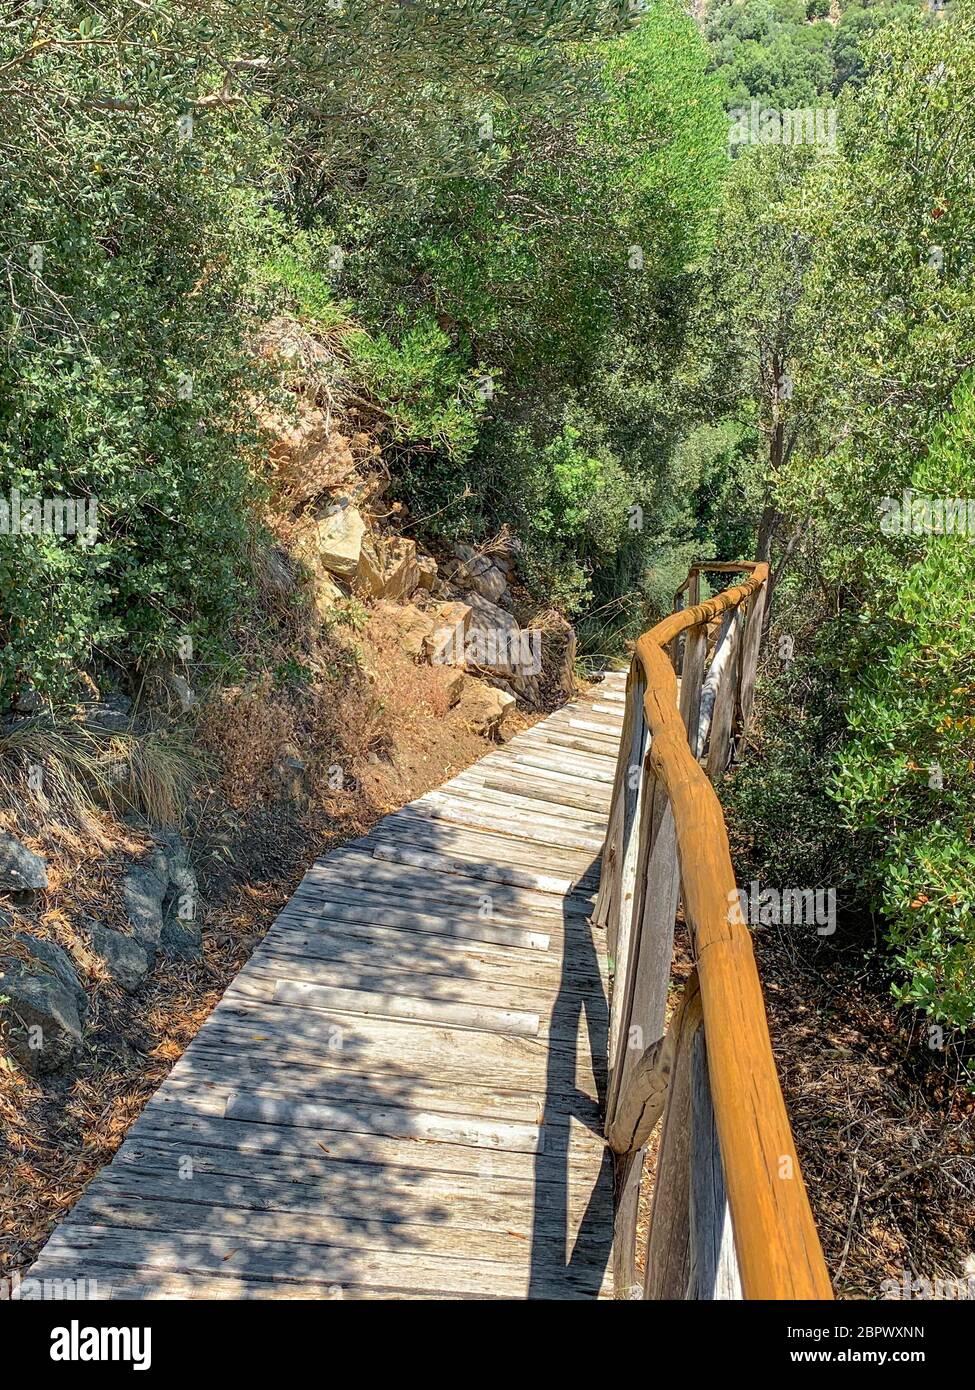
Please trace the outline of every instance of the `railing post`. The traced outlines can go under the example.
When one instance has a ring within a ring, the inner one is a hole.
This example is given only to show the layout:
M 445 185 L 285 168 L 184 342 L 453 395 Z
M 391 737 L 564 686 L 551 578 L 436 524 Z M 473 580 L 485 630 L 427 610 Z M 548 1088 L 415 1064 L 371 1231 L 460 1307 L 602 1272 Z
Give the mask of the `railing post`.
M 671 1025 L 673 1037 L 673 1062 L 659 1145 L 646 1259 L 645 1298 L 654 1300 L 681 1299 L 686 1297 L 690 1265 L 690 1159 L 692 1100 L 692 1042 L 702 1025 L 701 1000 L 695 973 L 687 983 L 678 1012 Z
M 622 827 L 619 844 L 617 897 L 607 925 L 607 944 L 614 968 L 614 981 L 610 1016 L 608 1091 L 613 1092 L 615 1075 L 625 1043 L 625 1030 L 628 1024 L 628 1012 L 624 1004 L 629 992 L 627 984 L 633 959 L 634 930 L 642 910 L 645 882 L 642 870 L 646 862 L 648 822 L 644 814 L 647 791 L 646 764 L 649 736 L 643 705 L 645 681 L 635 673 L 628 694 L 633 702 L 632 734 L 626 763 L 622 765 L 624 773 L 622 793 Z
M 766 600 L 766 586 L 762 586 L 751 598 L 748 603 L 745 635 L 742 654 L 738 710 L 740 732 L 742 739 L 749 733 L 759 653 L 761 642 Z
M 724 1169 L 714 1117 L 707 1063 L 707 1051 L 704 1027 L 700 1027 L 694 1035 L 692 1046 L 690 1189 L 689 1212 L 689 1274 L 686 1298 L 692 1300 L 739 1300 L 743 1298 L 724 1179 Z
M 723 668 L 720 672 L 711 722 L 706 768 L 709 778 L 713 781 L 727 769 L 730 754 L 732 727 L 738 704 L 738 694 L 743 616 L 740 607 L 732 613 L 729 627 L 727 657 Z

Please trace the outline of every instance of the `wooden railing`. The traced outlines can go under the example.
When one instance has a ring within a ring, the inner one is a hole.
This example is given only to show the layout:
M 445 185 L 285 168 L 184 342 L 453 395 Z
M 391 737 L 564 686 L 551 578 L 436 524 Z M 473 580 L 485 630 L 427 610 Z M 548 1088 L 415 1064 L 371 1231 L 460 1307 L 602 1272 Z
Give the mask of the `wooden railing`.
M 605 928 L 613 973 L 606 1134 L 616 1160 L 615 1276 L 617 1295 L 655 1299 L 829 1299 L 832 1294 L 775 1068 L 751 938 L 740 914 L 723 813 L 710 781 L 725 770 L 750 721 L 769 567 L 759 563 L 704 563 L 693 568 L 677 596 L 677 610 L 638 640 L 627 685 L 626 712 L 595 918 Z M 662 1118 L 643 1281 L 637 1277 L 637 1220 L 645 1144 Z M 680 901 L 692 944 L 694 968 L 665 1034 L 675 923 Z M 700 604 L 700 576 L 705 571 L 743 572 L 744 581 Z

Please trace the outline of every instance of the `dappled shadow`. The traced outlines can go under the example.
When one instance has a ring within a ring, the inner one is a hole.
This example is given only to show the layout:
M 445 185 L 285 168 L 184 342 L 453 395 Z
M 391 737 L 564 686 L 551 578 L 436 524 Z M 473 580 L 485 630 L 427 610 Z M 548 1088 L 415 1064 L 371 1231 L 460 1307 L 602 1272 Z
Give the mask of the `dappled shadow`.
M 289 1296 L 596 1297 L 607 1267 L 612 1225 L 612 1175 L 601 1140 L 598 1102 L 606 1053 L 607 1008 L 584 894 L 545 893 L 496 881 L 491 874 L 523 869 L 519 844 L 487 830 L 463 831 L 406 807 L 315 865 L 131 1131 L 111 1165 L 100 1173 L 40 1258 L 38 1273 L 65 1270 L 113 1284 L 122 1297 L 143 1289 L 182 1296 L 263 1296 L 277 1286 Z M 527 836 L 545 873 L 568 881 L 592 874 L 592 850 L 544 845 Z M 464 874 L 373 856 L 377 847 L 465 859 Z
M 574 1133 L 581 1125 L 601 1137 L 599 1109 L 594 1118 L 591 1097 L 576 1084 L 566 1091 L 556 1060 L 565 1048 L 572 1058 L 575 1077 L 591 1063 L 600 1109 L 605 1093 L 609 1014 L 586 903 L 575 894 L 566 897 L 563 914 L 564 944 L 562 978 L 552 1014 L 544 1125 L 545 1142 L 535 1158 L 536 1233 L 533 1242 L 529 1297 L 597 1297 L 609 1262 L 612 1236 L 613 1178 L 610 1154 L 605 1147 L 595 1183 L 586 1182 L 576 1191 L 571 1162 Z M 546 1239 L 541 1233 L 543 1211 L 554 1234 Z M 598 860 L 587 869 L 586 879 L 597 880 Z M 583 1195 L 586 1203 L 581 1215 L 574 1209 Z M 589 1047 L 580 1051 L 583 1029 Z

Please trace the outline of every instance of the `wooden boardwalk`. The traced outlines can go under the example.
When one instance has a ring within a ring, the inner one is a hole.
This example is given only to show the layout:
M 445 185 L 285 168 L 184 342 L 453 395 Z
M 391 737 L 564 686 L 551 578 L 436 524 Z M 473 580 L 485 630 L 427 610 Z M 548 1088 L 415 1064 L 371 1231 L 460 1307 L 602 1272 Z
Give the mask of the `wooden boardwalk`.
M 555 713 L 444 785 L 382 820 L 371 833 L 318 861 L 130 1132 L 121 1148 L 54 1233 L 29 1274 L 31 1278 L 88 1280 L 88 1296 L 126 1298 L 591 1298 L 611 1296 L 612 1170 L 601 1134 L 607 1021 L 605 949 L 589 924 L 622 724 L 624 676 L 610 674 L 594 694 Z

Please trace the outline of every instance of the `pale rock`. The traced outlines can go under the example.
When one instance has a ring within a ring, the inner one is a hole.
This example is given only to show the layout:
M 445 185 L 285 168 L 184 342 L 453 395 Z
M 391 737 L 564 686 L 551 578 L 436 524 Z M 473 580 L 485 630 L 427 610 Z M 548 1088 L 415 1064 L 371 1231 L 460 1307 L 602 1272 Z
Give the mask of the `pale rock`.
M 367 536 L 363 542 L 356 574 L 356 586 L 370 596 L 402 601 L 410 597 L 418 586 L 420 578 L 415 542 L 405 538 L 379 540 Z
M 435 668 L 438 682 L 446 700 L 447 708 L 452 708 L 458 704 L 463 695 L 466 679 L 465 673 L 461 667 L 446 665 Z
M 433 665 L 446 665 L 463 667 L 465 663 L 465 645 L 472 618 L 471 605 L 459 602 L 449 602 L 436 605 L 427 610 L 431 618 L 431 628 L 428 640 L 424 644 L 423 653 Z
M 367 535 L 363 539 L 356 571 L 355 583 L 359 591 L 371 597 L 379 597 L 383 594 L 384 580 L 384 569 L 373 538 Z
M 326 569 L 344 579 L 352 580 L 356 575 L 366 528 L 361 514 L 355 506 L 340 507 L 320 521 L 316 528 L 316 545 L 319 558 Z
M 415 541 L 405 538 L 395 538 L 384 547 L 385 575 L 384 596 L 396 600 L 401 600 L 411 597 L 419 582 L 419 570 L 417 565 Z
M 419 555 L 416 560 L 418 575 L 418 587 L 427 591 L 432 592 L 437 581 L 438 567 L 436 560 L 432 556 L 424 555 Z
M 511 735 L 511 720 L 517 708 L 517 703 L 513 695 L 477 680 L 469 678 L 465 681 L 465 686 L 461 703 L 461 709 L 474 732 L 487 736 L 495 736 L 503 741 Z
M 330 617 L 336 604 L 343 600 L 346 596 L 341 588 L 332 580 L 328 574 L 323 572 L 312 579 L 310 587 L 310 591 L 313 607 L 319 618 L 326 619 Z
M 419 659 L 423 654 L 436 624 L 432 612 L 422 610 L 413 605 L 399 605 L 391 602 L 381 601 L 376 607 L 387 616 L 396 629 L 398 644 L 407 655 L 414 659 Z

